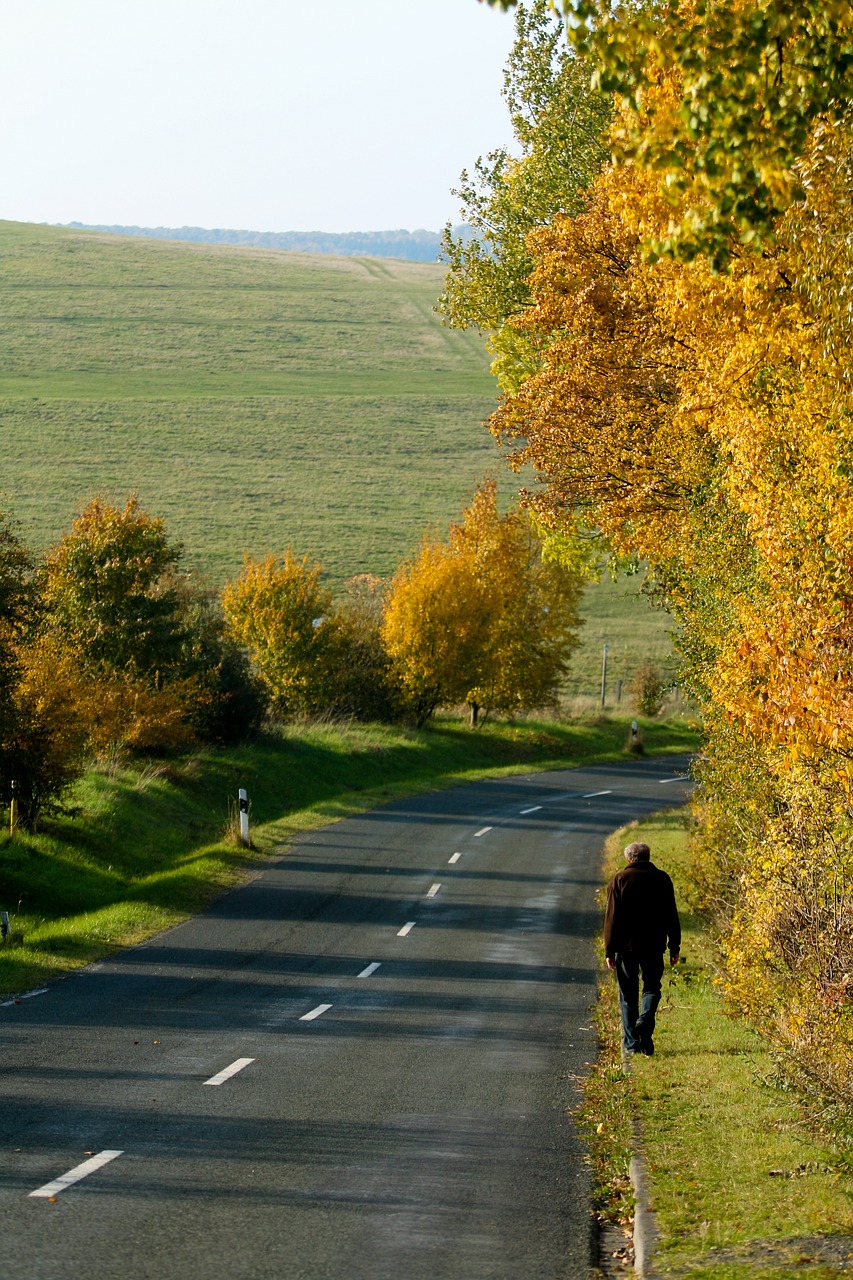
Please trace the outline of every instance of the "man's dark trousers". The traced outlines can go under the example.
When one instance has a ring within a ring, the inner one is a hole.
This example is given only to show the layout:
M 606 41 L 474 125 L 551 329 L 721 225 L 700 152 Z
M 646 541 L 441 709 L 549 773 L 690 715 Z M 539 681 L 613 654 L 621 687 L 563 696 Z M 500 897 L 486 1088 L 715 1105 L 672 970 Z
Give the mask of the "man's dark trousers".
M 623 1043 L 627 1052 L 650 1051 L 655 1024 L 655 1014 L 661 998 L 661 987 L 664 968 L 664 957 L 662 952 L 631 952 L 617 953 L 615 957 L 617 982 L 619 991 L 623 1030 Z M 642 998 L 640 1002 L 639 986 L 640 974 L 643 982 Z

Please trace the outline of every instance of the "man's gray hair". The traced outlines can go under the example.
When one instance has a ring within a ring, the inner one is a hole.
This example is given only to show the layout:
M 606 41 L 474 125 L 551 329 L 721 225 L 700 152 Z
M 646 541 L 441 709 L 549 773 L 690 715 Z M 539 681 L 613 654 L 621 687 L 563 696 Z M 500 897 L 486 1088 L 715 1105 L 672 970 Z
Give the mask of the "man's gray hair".
M 648 844 L 641 842 L 633 842 L 624 848 L 624 854 L 629 863 L 645 862 L 650 860 L 651 851 Z

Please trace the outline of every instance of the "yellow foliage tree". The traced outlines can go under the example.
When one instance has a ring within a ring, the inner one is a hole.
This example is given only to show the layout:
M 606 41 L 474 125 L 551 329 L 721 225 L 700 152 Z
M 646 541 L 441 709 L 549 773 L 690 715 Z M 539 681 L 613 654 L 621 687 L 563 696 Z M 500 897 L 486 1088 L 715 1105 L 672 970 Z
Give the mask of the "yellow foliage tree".
M 853 917 L 853 560 L 853 391 L 844 354 L 852 273 L 840 219 L 851 169 L 853 130 L 836 122 L 830 149 L 823 121 L 803 151 L 804 193 L 774 224 L 773 247 L 758 255 L 727 242 L 728 271 L 717 273 L 701 255 L 688 262 L 648 255 L 647 248 L 690 208 L 691 190 L 676 207 L 655 172 L 623 162 L 600 174 L 582 215 L 559 218 L 532 238 L 534 305 L 512 322 L 539 352 L 540 366 L 492 417 L 493 433 L 513 450 L 515 466 L 533 465 L 542 483 L 530 500 L 552 527 L 598 529 L 617 552 L 646 558 L 659 594 L 680 622 L 685 679 L 705 710 L 708 742 L 700 796 L 706 823 L 705 864 L 714 873 L 706 895 L 718 911 L 728 959 L 728 989 L 733 1001 L 787 1049 L 804 1070 L 836 1092 L 853 1067 L 853 1013 L 839 994 L 853 974 L 843 939 Z M 619 121 L 624 130 L 655 129 L 679 104 L 676 78 L 648 85 L 637 113 Z
M 278 560 L 272 553 L 261 561 L 247 557 L 239 577 L 225 586 L 222 599 L 225 615 L 234 635 L 247 650 L 281 711 L 300 711 L 316 709 L 328 694 L 330 682 L 330 657 L 334 648 L 334 627 L 331 623 L 333 602 L 331 593 L 321 583 L 322 565 L 310 563 L 308 557 L 298 559 L 290 548 Z
M 542 705 L 554 697 L 576 641 L 577 605 L 583 579 L 557 561 L 544 562 L 538 529 L 525 511 L 513 510 L 502 516 L 498 512 L 496 483 L 490 480 L 480 485 L 461 520 L 451 524 L 447 541 L 427 535 L 417 556 L 400 567 L 391 585 L 382 634 L 402 685 L 410 698 L 420 724 L 439 706 L 465 702 L 476 724 L 480 709 L 508 711 Z

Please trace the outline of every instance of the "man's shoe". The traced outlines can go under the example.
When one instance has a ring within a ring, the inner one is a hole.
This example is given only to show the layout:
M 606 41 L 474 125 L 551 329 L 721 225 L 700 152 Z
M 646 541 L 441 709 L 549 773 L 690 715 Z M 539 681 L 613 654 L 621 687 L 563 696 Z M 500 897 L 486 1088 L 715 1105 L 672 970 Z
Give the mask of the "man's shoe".
M 654 1045 L 651 1037 L 643 1037 L 640 1042 L 639 1051 L 646 1056 L 653 1056 L 654 1052 Z

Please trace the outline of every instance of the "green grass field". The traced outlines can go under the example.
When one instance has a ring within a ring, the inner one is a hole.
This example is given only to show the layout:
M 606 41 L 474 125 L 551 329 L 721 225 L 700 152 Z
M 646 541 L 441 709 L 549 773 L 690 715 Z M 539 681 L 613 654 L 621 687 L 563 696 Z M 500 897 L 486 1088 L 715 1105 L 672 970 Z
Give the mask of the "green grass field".
M 497 402 L 482 338 L 441 327 L 433 309 L 444 279 L 442 266 L 383 259 L 337 258 L 116 236 L 0 221 L 0 414 L 4 452 L 2 499 L 30 546 L 40 550 L 67 528 L 76 509 L 97 491 L 119 499 L 132 490 L 186 547 L 186 563 L 219 583 L 239 570 L 245 552 L 260 555 L 289 546 L 322 561 L 333 584 L 362 571 L 386 576 L 417 545 L 424 527 L 455 517 L 480 476 L 501 468 L 500 453 L 481 424 Z M 667 662 L 665 620 L 635 598 L 636 581 L 590 589 L 585 607 L 589 620 L 568 695 L 592 695 L 598 687 L 603 639 L 611 644 L 612 689 L 647 652 Z

